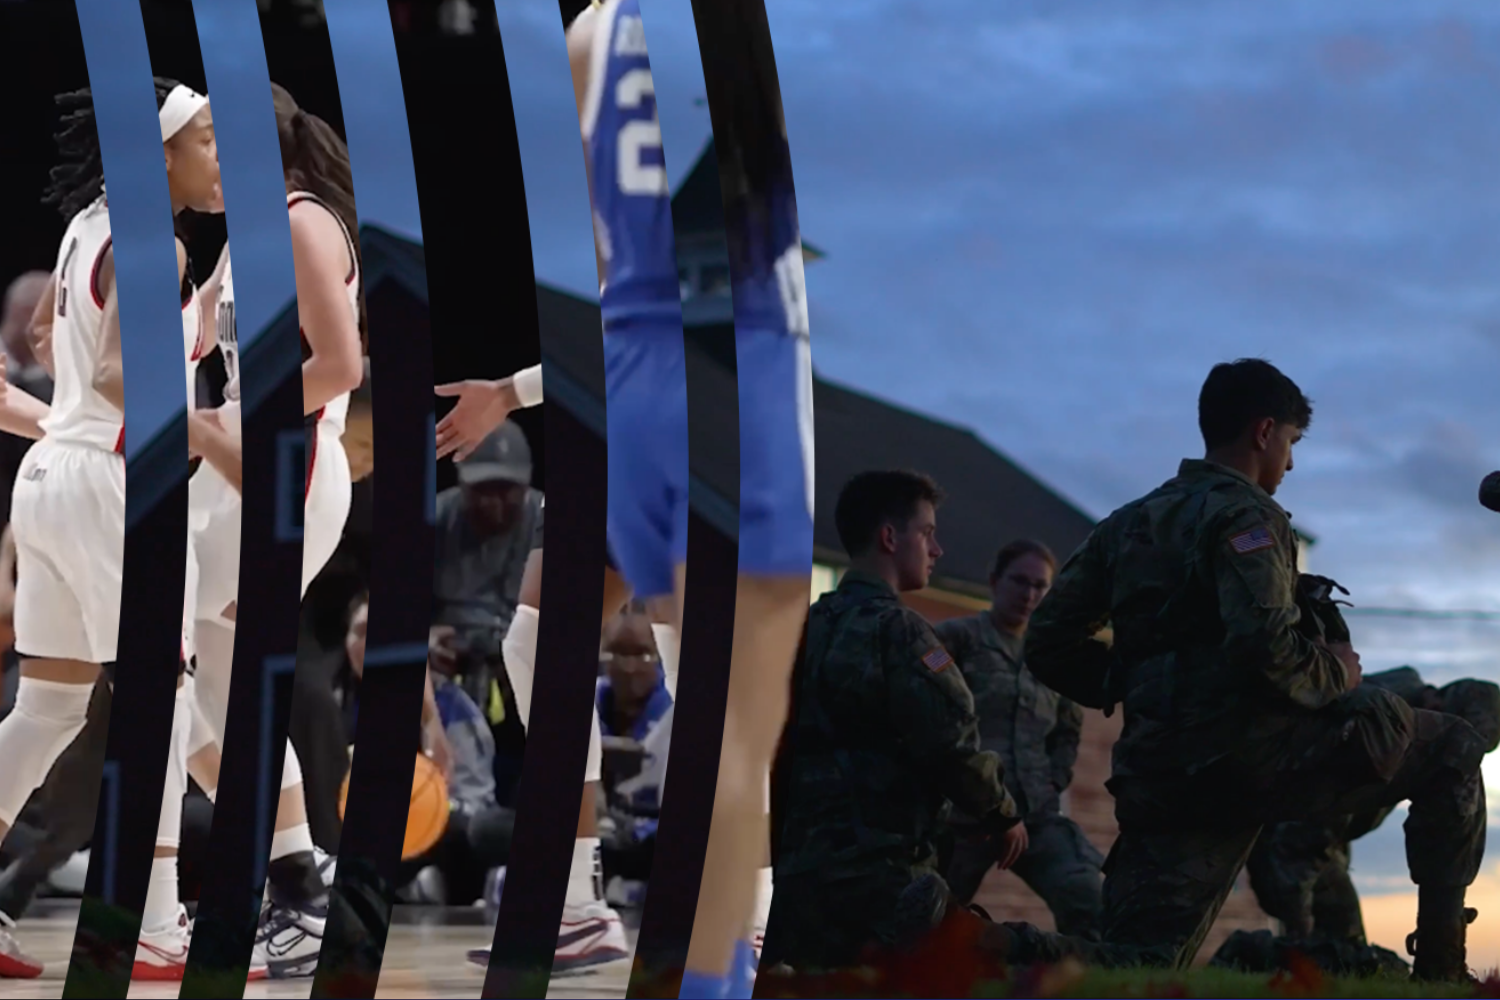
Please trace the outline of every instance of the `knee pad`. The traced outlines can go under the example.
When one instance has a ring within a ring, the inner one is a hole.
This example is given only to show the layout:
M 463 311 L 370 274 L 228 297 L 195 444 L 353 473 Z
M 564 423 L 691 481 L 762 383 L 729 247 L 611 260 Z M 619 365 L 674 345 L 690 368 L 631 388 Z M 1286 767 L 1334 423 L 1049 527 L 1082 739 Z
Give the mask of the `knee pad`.
M 669 693 L 675 700 L 680 652 L 680 635 L 677 630 L 668 625 L 654 623 L 651 627 L 655 643 L 662 663 L 666 686 Z
M 502 645 L 502 655 L 507 675 L 516 700 L 516 707 L 524 728 L 528 724 L 530 703 L 533 686 L 539 622 L 539 610 L 521 604 L 516 610 Z
M 84 727 L 94 684 L 72 684 L 43 681 L 22 676 L 13 710 L 0 724 L 0 760 L 6 763 L 0 770 L 0 822 L 10 826 L 31 795 L 43 782 L 57 759 Z
M 599 783 L 602 779 L 602 743 L 601 726 L 596 705 L 591 713 L 591 727 L 586 764 L 585 783 Z

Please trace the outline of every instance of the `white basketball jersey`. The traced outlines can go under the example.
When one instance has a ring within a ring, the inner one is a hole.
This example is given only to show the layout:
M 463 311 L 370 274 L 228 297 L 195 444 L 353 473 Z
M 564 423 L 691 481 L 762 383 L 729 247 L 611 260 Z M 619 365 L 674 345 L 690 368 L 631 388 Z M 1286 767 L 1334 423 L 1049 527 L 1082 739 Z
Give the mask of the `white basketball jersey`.
M 55 273 L 57 288 L 53 317 L 52 346 L 55 365 L 55 385 L 49 414 L 40 424 L 48 441 L 97 447 L 104 450 L 124 452 L 124 415 L 93 388 L 103 331 L 104 290 L 98 284 L 100 265 L 111 244 L 111 232 L 106 199 L 102 196 L 72 219 L 62 241 Z
M 186 406 L 189 413 L 196 409 L 196 376 L 199 362 L 203 354 L 203 318 L 197 295 L 197 288 L 189 285 L 182 306 L 186 380 Z
M 315 195 L 305 192 L 293 192 L 288 194 L 288 207 L 305 202 L 309 202 L 318 206 L 337 221 L 346 239 L 351 266 L 345 282 L 348 300 L 357 327 L 359 319 L 359 301 L 360 279 L 353 235 L 348 230 L 343 221 L 328 205 Z M 325 426 L 341 436 L 345 428 L 351 395 L 345 393 L 327 403 L 318 416 L 319 426 Z
M 226 402 L 232 401 L 237 403 L 240 399 L 237 336 L 235 317 L 234 285 L 232 271 L 232 254 L 228 252 L 217 302 L 215 336 L 225 369 L 227 381 L 223 389 L 223 395 Z

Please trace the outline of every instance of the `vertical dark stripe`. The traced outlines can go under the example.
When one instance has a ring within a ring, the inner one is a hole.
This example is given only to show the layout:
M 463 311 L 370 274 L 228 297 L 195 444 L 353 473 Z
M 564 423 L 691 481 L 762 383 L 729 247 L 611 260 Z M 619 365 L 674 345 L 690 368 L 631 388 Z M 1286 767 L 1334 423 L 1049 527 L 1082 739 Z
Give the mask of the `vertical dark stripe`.
M 433 374 L 428 304 L 415 295 L 426 288 L 425 259 L 414 255 L 410 282 L 373 284 L 374 272 L 367 267 L 365 282 L 369 320 L 375 450 L 379 478 L 369 554 L 370 608 L 365 672 L 359 690 L 359 724 L 327 932 L 311 996 L 373 998 L 383 959 L 408 816 L 415 759 L 420 750 L 420 717 L 424 687 L 433 532 L 427 519 Z M 330 39 L 347 60 L 356 37 L 391 30 L 385 9 L 354 0 L 326 3 Z M 399 72 L 392 46 L 383 39 L 364 51 L 374 62 L 359 69 L 394 82 Z M 375 139 L 367 135 L 350 150 L 357 194 L 363 178 L 361 152 L 373 152 Z M 399 108 L 392 108 L 383 144 L 409 143 Z M 374 265 L 383 236 L 367 229 L 360 237 L 365 259 Z M 345 87 L 360 82 L 345 64 Z M 413 184 L 404 174 L 396 183 Z M 416 194 L 406 186 L 405 199 Z

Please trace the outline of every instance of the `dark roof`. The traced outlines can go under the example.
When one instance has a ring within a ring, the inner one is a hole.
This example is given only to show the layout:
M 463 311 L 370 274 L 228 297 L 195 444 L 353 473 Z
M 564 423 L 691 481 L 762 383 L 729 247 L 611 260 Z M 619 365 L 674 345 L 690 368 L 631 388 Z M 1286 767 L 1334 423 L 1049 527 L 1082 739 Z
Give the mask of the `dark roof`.
M 990 560 L 1000 546 L 1021 536 L 1040 540 L 1064 560 L 1086 537 L 1095 524 L 1091 518 L 966 429 L 928 418 L 818 378 L 814 386 L 817 472 L 815 544 L 823 560 L 846 562 L 833 523 L 833 509 L 842 486 L 856 473 L 874 468 L 904 468 L 929 474 L 949 495 L 939 514 L 938 536 L 945 553 L 938 566 L 934 586 L 984 595 Z
M 816 487 L 815 547 L 820 561 L 843 562 L 832 515 L 838 492 L 851 475 L 870 468 L 914 468 L 933 476 L 950 495 L 941 515 L 940 537 L 946 549 L 934 585 L 977 595 L 984 594 L 989 560 L 998 546 L 1016 537 L 1036 538 L 1065 558 L 1089 533 L 1094 521 L 972 433 L 821 379 L 815 379 Z M 690 327 L 686 337 L 692 399 L 705 404 L 689 411 L 695 463 L 691 471 L 690 500 L 695 510 L 729 538 L 737 536 L 738 411 L 716 404 L 738 397 L 731 326 Z M 539 283 L 537 289 L 542 356 L 547 368 L 547 396 L 601 436 L 605 433 L 604 379 L 599 304 Z M 424 301 L 428 295 L 423 246 L 376 226 L 361 226 L 367 292 L 392 279 Z M 134 458 L 130 473 L 161 484 L 156 500 L 186 475 L 185 440 L 162 433 Z M 294 303 L 289 303 L 267 327 L 296 322 Z M 246 362 L 274 338 L 261 335 L 246 348 Z M 253 382 L 267 392 L 281 380 L 270 378 Z M 261 398 L 246 396 L 244 406 L 250 412 Z M 295 375 L 295 363 L 288 363 L 286 378 Z
M 721 231 L 723 227 L 723 203 L 714 145 L 711 136 L 672 199 L 674 232 L 684 235 Z M 810 262 L 824 258 L 826 254 L 803 239 L 804 260 Z

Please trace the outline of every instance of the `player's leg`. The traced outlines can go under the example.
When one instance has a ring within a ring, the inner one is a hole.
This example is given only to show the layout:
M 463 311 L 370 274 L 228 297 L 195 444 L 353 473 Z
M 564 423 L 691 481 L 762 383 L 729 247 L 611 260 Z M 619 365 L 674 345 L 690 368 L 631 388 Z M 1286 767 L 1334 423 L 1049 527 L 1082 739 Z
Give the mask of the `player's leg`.
M 186 912 L 179 899 L 178 864 L 183 803 L 187 780 L 187 743 L 191 729 L 191 691 L 183 687 L 183 675 L 179 674 L 169 747 L 168 763 L 159 818 L 159 824 L 132 979 L 143 981 L 180 981 L 184 974 L 190 939 L 190 929 Z
M 12 518 L 17 551 L 17 587 L 14 613 L 17 651 L 23 660 L 14 709 L 0 723 L 0 840 L 6 835 L 29 797 L 43 783 L 55 762 L 83 728 L 101 663 L 114 661 L 118 630 L 124 530 L 124 463 L 115 455 L 78 454 L 86 449 L 60 448 L 41 442 L 26 453 L 13 495 Z M 43 967 L 25 955 L 10 935 L 7 915 L 0 923 L 0 977 L 35 977 Z
M 807 610 L 811 577 L 813 444 L 810 356 L 805 338 L 736 329 L 741 435 L 740 561 L 730 679 L 714 811 L 684 989 L 706 987 L 727 977 L 726 996 L 749 996 L 753 980 L 755 923 L 769 908 L 769 773 L 788 710 L 790 675 Z
M 562 971 L 627 957 L 628 951 L 620 916 L 604 903 L 598 875 L 599 842 L 596 809 L 602 755 L 596 715 L 590 719 L 593 727 L 558 944 L 553 971 Z M 523 726 L 528 725 L 535 670 L 543 564 L 543 528 L 539 522 L 523 574 L 516 613 L 502 645 L 502 656 Z M 606 573 L 604 602 L 607 610 L 613 603 L 616 612 L 629 596 L 617 574 Z

